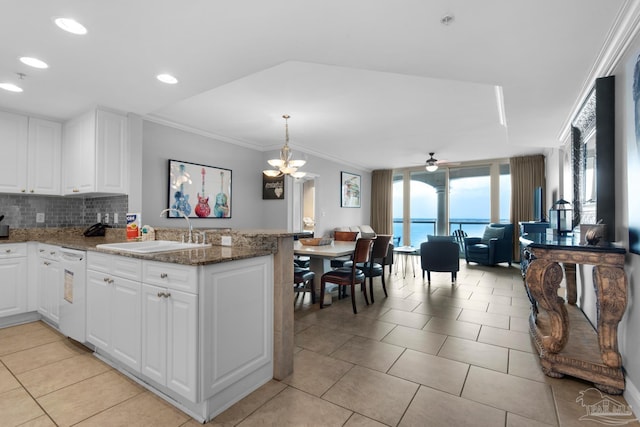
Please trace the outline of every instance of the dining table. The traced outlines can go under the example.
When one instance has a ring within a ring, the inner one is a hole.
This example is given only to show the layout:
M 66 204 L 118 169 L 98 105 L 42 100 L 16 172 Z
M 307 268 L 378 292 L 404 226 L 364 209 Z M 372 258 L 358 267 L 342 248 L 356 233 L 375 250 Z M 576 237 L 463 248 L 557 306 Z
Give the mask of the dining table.
M 314 272 L 316 278 L 314 288 L 317 287 L 319 291 L 320 280 L 325 271 L 331 270 L 330 260 L 334 258 L 351 255 L 355 252 L 356 241 L 332 241 L 332 244 L 314 246 L 312 245 L 304 245 L 298 241 L 294 241 L 294 255 L 303 256 L 308 256 L 310 260 L 309 270 Z M 331 304 L 331 296 L 328 291 L 325 295 L 325 300 L 324 304 Z M 318 296 L 318 291 L 315 295 Z

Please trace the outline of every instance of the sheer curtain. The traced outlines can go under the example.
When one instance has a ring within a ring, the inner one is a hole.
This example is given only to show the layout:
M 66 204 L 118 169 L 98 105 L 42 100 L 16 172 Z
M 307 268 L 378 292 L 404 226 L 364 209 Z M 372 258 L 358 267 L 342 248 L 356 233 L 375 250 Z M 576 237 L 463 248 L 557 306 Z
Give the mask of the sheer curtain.
M 375 170 L 372 172 L 371 195 L 371 226 L 377 234 L 393 234 L 393 202 L 392 198 L 393 174 L 393 170 Z
M 542 187 L 544 195 L 546 189 L 545 166 L 545 159 L 544 155 L 534 155 L 532 156 L 514 157 L 510 159 L 510 168 L 512 193 L 511 198 L 511 220 L 514 225 L 514 237 L 513 248 L 514 260 L 520 261 L 519 240 L 519 222 L 533 220 L 533 195 L 536 187 Z M 543 210 L 546 210 L 545 203 L 545 199 L 543 196 Z

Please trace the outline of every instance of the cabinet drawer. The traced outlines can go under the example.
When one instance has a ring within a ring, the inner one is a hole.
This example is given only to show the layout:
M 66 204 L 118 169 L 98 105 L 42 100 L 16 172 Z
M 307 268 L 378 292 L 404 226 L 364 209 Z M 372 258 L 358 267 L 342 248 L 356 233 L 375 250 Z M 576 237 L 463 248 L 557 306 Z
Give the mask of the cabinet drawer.
M 27 243 L 14 243 L 12 244 L 0 244 L 0 259 L 12 258 L 21 257 L 27 257 Z
M 157 285 L 173 289 L 197 294 L 197 267 L 151 261 L 143 261 L 143 281 L 144 283 Z
M 37 248 L 37 252 L 39 257 L 45 259 L 57 261 L 59 258 L 60 252 L 59 254 L 60 247 L 58 246 L 40 243 Z
M 88 269 L 136 281 L 140 281 L 142 276 L 142 261 L 138 259 L 122 256 L 105 254 L 96 252 L 88 252 L 87 257 L 88 262 L 87 267 Z

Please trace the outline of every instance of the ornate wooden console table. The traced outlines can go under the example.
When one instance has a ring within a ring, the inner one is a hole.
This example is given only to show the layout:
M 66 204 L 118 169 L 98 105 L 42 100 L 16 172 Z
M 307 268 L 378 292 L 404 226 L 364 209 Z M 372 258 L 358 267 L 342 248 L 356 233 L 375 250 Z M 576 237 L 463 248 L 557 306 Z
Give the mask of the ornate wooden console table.
M 544 373 L 550 377 L 561 378 L 566 374 L 593 382 L 598 389 L 610 394 L 621 394 L 625 386 L 621 356 L 618 351 L 617 327 L 625 311 L 627 300 L 627 279 L 624 270 L 625 249 L 611 246 L 581 246 L 574 242 L 572 237 L 556 237 L 548 241 L 544 233 L 523 235 L 520 240 L 532 258 L 526 272 L 525 287 L 532 304 L 532 310 L 529 320 L 531 334 L 534 339 Z M 593 264 L 593 279 L 597 300 L 597 326 L 595 330 L 580 308 L 576 306 L 577 293 L 576 286 L 576 264 Z M 567 294 L 567 303 L 557 294 L 564 274 L 566 278 Z

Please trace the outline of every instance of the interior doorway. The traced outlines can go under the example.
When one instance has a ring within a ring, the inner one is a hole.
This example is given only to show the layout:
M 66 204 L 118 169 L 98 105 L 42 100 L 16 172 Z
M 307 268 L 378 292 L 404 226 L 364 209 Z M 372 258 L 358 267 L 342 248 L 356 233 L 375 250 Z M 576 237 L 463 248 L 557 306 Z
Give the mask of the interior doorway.
M 303 177 L 293 179 L 292 210 L 292 232 L 301 232 L 314 233 L 316 226 L 316 216 L 315 209 L 317 177 L 312 174 L 308 174 Z

